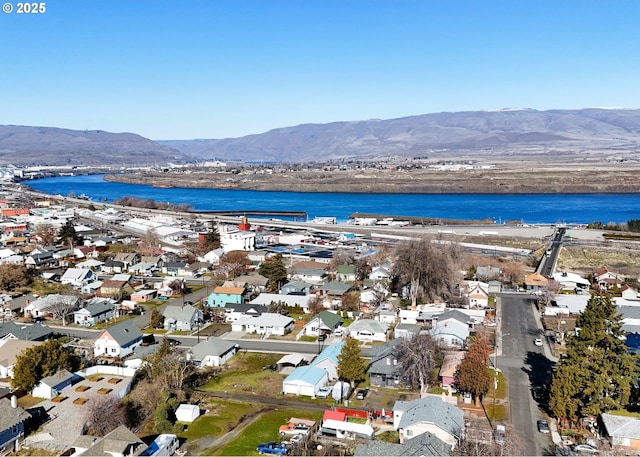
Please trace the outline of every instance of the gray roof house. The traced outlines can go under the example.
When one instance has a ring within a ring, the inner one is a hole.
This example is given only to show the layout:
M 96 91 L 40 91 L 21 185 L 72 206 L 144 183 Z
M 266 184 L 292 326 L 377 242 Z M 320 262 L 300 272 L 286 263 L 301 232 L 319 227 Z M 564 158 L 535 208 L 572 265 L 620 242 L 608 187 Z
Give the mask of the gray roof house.
M 314 286 L 313 284 L 303 281 L 299 280 L 295 280 L 289 282 L 281 287 L 280 293 L 284 295 L 295 293 L 299 293 L 308 294 L 313 290 Z
M 187 354 L 187 359 L 191 361 L 195 364 L 202 367 L 221 366 L 238 352 L 238 345 L 229 341 L 217 337 L 211 336 L 205 341 L 201 342 L 192 348 Z
M 8 453 L 15 452 L 19 450 L 24 439 L 25 429 L 25 422 L 31 418 L 31 414 L 18 406 L 13 406 L 11 401 L 5 398 L 0 398 L 0 455 L 4 455 Z
M 37 341 L 44 341 L 48 340 L 53 331 L 51 328 L 45 325 L 35 324 L 34 325 L 26 324 L 19 325 L 12 321 L 0 323 L 0 339 L 7 337 L 20 340 Z
M 103 437 L 95 437 L 88 435 L 82 435 L 72 444 L 76 451 L 81 451 L 82 455 L 91 456 L 109 456 L 113 457 L 138 456 L 142 454 L 148 447 L 144 442 L 123 425 L 121 425 Z
M 640 447 L 640 420 L 636 418 L 603 413 L 601 419 L 604 426 L 603 435 L 609 439 L 611 446 L 615 449 L 628 449 L 635 450 Z
M 182 306 L 178 305 L 167 305 L 163 313 L 164 319 L 164 329 L 171 331 L 178 331 L 176 330 L 191 331 L 203 320 L 203 314 L 201 310 L 191 305 L 186 305 Z
M 126 320 L 104 330 L 102 334 L 98 337 L 94 343 L 94 356 L 120 357 L 122 358 L 127 356 L 133 352 L 135 348 L 141 344 L 143 337 L 142 333 L 138 327 L 130 320 Z
M 370 376 L 370 385 L 375 386 L 397 388 L 401 386 L 402 368 L 398 361 L 398 351 L 397 346 L 401 340 L 392 340 L 380 346 L 373 346 L 371 349 L 371 354 L 368 371 Z
M 101 302 L 97 302 L 89 305 L 74 312 L 74 323 L 83 326 L 91 326 L 103 321 L 113 318 L 114 316 L 115 305 L 110 302 L 105 301 Z
M 390 457 L 413 456 L 447 456 L 451 455 L 451 446 L 429 432 L 426 432 L 402 444 L 390 443 L 378 440 L 370 440 L 358 446 L 355 451 L 354 456 L 359 457 L 374 457 L 385 456 Z
M 394 427 L 399 433 L 400 444 L 426 432 L 430 432 L 441 440 L 450 445 L 452 450 L 464 429 L 464 421 L 463 412 L 456 406 L 443 400 L 440 396 L 430 396 L 408 402 L 404 401 L 397 401 L 394 405 Z
M 72 385 L 77 380 L 81 377 L 64 369 L 52 375 L 41 379 L 33 389 L 32 396 L 38 398 L 44 398 L 51 399 L 56 397 L 64 389 Z
M 353 322 L 348 328 L 348 332 L 350 336 L 362 342 L 383 341 L 387 341 L 387 332 L 389 327 L 386 323 L 371 319 L 360 319 Z

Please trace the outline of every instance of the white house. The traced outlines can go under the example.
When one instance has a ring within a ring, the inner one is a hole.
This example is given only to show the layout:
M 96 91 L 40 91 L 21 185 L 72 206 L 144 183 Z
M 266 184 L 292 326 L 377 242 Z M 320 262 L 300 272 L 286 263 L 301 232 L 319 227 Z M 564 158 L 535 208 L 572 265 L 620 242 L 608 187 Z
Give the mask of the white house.
M 484 283 L 477 282 L 476 284 L 469 284 L 469 288 L 467 292 L 467 296 L 469 300 L 469 306 L 477 308 L 484 308 L 488 307 L 489 296 L 488 291 L 488 284 Z
M 408 440 L 428 432 L 434 435 L 454 448 L 464 428 L 464 421 L 463 412 L 454 405 L 444 401 L 440 396 L 428 396 L 428 397 L 410 401 L 397 401 L 393 406 L 394 422 L 394 427 L 399 433 L 400 443 L 404 443 Z
M 167 305 L 163 313 L 164 319 L 164 328 L 169 331 L 177 331 L 182 330 L 187 331 L 191 331 L 197 327 L 198 323 L 203 321 L 203 314 L 201 310 L 191 305 L 186 305 L 182 306 L 178 305 Z
M 124 321 L 106 329 L 97 339 L 94 344 L 94 356 L 118 357 L 122 358 L 132 353 L 142 342 L 143 336 L 139 328 L 132 321 Z
M 457 310 L 452 310 L 438 317 L 437 323 L 431 328 L 431 335 L 439 346 L 445 348 L 463 348 L 470 334 L 469 317 Z
M 292 318 L 276 313 L 263 313 L 263 314 L 252 316 L 246 316 L 237 320 L 232 323 L 232 331 L 251 333 L 255 333 L 261 335 L 272 335 L 283 336 L 292 331 L 295 326 L 295 322 Z
M 231 342 L 214 336 L 210 336 L 206 340 L 199 343 L 192 348 L 187 354 L 187 359 L 191 361 L 196 365 L 202 367 L 216 367 L 224 364 L 236 354 L 239 348 L 237 344 Z
M 387 340 L 387 333 L 389 326 L 385 322 L 377 321 L 373 319 L 362 319 L 354 321 L 347 329 L 350 336 L 362 342 L 382 341 L 383 342 Z
M 221 246 L 225 253 L 237 250 L 244 251 L 251 251 L 255 250 L 255 246 L 256 236 L 255 232 L 241 231 L 237 230 L 233 231 L 228 228 L 228 226 L 220 226 L 220 240 Z
M 115 305 L 112 301 L 104 301 L 91 304 L 74 312 L 74 323 L 83 326 L 91 326 L 114 317 Z
M 72 385 L 75 380 L 81 378 L 78 376 L 64 369 L 59 371 L 55 374 L 40 380 L 33 389 L 32 394 L 33 397 L 51 399 L 59 395 L 62 390 Z
M 85 285 L 95 280 L 96 276 L 94 272 L 90 269 L 86 268 L 68 268 L 65 272 L 61 278 L 60 282 L 65 285 L 69 285 L 75 288 L 80 288 Z
M 398 311 L 398 316 L 400 323 L 409 324 L 416 324 L 420 315 L 420 311 L 411 309 L 402 309 Z

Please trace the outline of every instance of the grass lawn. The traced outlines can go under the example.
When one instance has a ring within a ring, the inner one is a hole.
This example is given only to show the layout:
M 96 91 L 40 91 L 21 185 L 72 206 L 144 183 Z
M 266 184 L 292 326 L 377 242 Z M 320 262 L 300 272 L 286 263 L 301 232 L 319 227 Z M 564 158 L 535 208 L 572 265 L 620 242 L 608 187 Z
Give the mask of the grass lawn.
M 45 400 L 43 399 L 34 397 L 30 395 L 25 395 L 19 398 L 18 399 L 18 406 L 19 406 L 24 409 L 30 408 L 34 406 L 43 401 Z
M 231 441 L 219 449 L 208 449 L 202 455 L 258 455 L 256 448 L 259 444 L 271 441 L 280 441 L 281 438 L 278 431 L 280 426 L 284 424 L 291 417 L 307 417 L 313 420 L 320 421 L 322 417 L 322 412 L 308 412 L 302 413 L 298 410 L 272 410 L 264 413 L 259 419 L 247 426 L 237 438 Z
M 225 391 L 230 390 L 250 392 L 273 395 L 274 391 L 274 386 L 278 386 L 277 390 L 278 394 L 281 390 L 280 386 L 285 376 L 268 370 L 262 370 L 263 366 L 275 363 L 282 357 L 282 354 L 272 354 L 241 352 L 230 360 L 224 370 L 218 375 L 205 384 L 202 388 L 204 390 L 220 390 Z
M 210 412 L 197 418 L 194 422 L 188 425 L 187 430 L 177 435 L 181 438 L 185 438 L 188 441 L 196 440 L 210 435 L 219 436 L 236 427 L 244 415 L 245 416 L 255 410 L 255 406 L 249 403 L 244 403 L 225 401 L 213 401 L 209 406 Z

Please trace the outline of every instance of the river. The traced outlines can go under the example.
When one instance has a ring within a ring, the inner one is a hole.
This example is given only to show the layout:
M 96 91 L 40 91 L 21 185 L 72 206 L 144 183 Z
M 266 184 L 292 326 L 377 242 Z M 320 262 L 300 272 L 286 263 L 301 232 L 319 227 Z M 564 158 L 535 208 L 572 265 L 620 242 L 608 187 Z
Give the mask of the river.
M 498 223 L 509 221 L 520 221 L 527 224 L 550 224 L 554 223 L 583 224 L 599 221 L 606 223 L 624 223 L 631 219 L 640 219 L 640 194 L 634 194 L 369 194 L 339 193 L 300 193 L 294 192 L 169 188 L 157 188 L 147 185 L 137 185 L 103 181 L 103 175 L 80 175 L 33 180 L 22 183 L 36 190 L 50 194 L 71 195 L 85 195 L 98 202 L 110 202 L 126 196 L 130 196 L 175 204 L 188 203 L 197 211 L 237 210 L 288 211 L 305 211 L 310 221 L 315 217 L 335 217 L 338 222 L 346 222 L 352 213 L 365 213 L 432 218 L 475 220 L 491 219 Z

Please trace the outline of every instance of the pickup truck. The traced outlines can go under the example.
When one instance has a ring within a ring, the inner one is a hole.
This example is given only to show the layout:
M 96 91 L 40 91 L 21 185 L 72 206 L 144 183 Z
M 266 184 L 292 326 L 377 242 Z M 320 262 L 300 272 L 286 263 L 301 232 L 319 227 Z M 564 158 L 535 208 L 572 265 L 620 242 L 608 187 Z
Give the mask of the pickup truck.
M 286 446 L 278 444 L 275 442 L 269 442 L 267 443 L 263 443 L 258 445 L 256 449 L 259 454 L 286 455 L 289 453 L 289 448 Z

